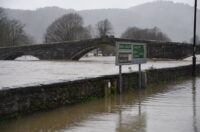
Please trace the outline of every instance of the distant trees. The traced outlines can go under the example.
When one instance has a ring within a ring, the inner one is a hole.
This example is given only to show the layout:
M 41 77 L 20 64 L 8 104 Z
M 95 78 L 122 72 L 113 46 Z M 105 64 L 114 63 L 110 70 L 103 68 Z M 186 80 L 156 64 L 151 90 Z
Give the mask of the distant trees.
M 113 34 L 112 30 L 113 30 L 111 22 L 107 19 L 105 19 L 100 21 L 96 24 L 97 36 L 98 37 L 103 38 Z M 96 53 L 98 56 L 98 52 L 101 51 L 102 55 L 104 56 L 112 54 L 114 54 L 115 50 L 113 47 L 107 46 L 103 46 L 105 47 L 101 47 L 100 49 L 97 49 L 97 53 Z
M 79 14 L 75 13 L 72 13 L 64 15 L 53 22 L 47 29 L 45 36 L 44 35 L 45 42 L 57 42 L 64 41 L 75 40 L 86 39 L 91 37 L 90 30 L 88 27 L 84 27 L 83 24 L 83 20 L 81 16 Z
M 11 46 L 23 45 L 28 44 L 32 42 L 31 38 L 27 36 L 23 29 L 24 27 L 24 25 L 23 25 L 19 22 L 16 20 L 11 20 L 5 25 L 7 26 L 6 29 L 7 27 L 6 31 L 7 31 L 5 36 L 7 39 L 7 44 L 9 44 Z
M 3 38 L 4 40 L 3 36 L 4 38 L 4 34 L 5 22 L 6 18 L 2 8 L 0 8 L 0 46 L 4 45 L 3 44 Z
M 196 39 L 196 44 L 200 44 L 200 38 L 197 34 Z M 190 43 L 194 44 L 193 43 L 194 39 L 193 41 L 194 37 L 193 37 L 190 39 Z
M 27 35 L 24 30 L 24 25 L 22 25 L 19 21 L 15 20 L 9 20 L 5 14 L 4 13 L 3 9 L 1 7 L 0 9 L 0 47 L 16 46 L 29 44 L 34 42 L 33 41 L 32 38 Z
M 2 24 L 5 19 L 6 18 L 2 8 L 0 8 L 0 24 Z
M 96 24 L 97 32 L 97 36 L 100 37 L 105 37 L 109 35 L 112 35 L 112 26 L 111 22 L 107 19 L 105 19 L 100 21 Z
M 167 41 L 171 41 L 171 40 L 167 35 L 162 32 L 161 31 L 159 28 L 155 27 L 151 29 L 142 29 L 135 27 L 131 27 L 127 29 L 121 36 L 123 38 L 131 39 L 146 40 L 152 40 Z

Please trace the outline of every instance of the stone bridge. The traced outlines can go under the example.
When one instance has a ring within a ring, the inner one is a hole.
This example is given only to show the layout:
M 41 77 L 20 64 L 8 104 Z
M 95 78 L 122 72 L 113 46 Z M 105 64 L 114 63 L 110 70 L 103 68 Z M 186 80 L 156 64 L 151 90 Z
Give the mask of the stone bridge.
M 97 39 L 92 39 L 76 41 L 63 42 L 46 44 L 33 45 L 27 46 L 23 46 L 4 48 L 0 48 L 0 60 L 13 60 L 20 56 L 29 55 L 39 58 L 41 60 L 78 60 L 87 53 L 93 50 L 107 45 L 114 46 L 117 41 L 122 42 L 142 42 L 147 44 L 147 58 L 169 59 L 182 59 L 184 58 L 192 55 L 192 49 L 193 49 L 191 44 L 178 43 L 170 42 L 147 41 L 124 39 L 114 38 L 113 38 L 101 38 Z M 197 54 L 199 54 L 200 52 L 200 46 L 198 46 L 197 49 Z

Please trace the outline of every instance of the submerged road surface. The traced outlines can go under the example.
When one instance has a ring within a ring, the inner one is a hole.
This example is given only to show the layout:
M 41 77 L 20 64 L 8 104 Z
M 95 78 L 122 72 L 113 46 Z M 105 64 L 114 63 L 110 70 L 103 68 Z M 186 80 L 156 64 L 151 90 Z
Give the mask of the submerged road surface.
M 195 78 L 197 79 L 192 79 L 169 84 L 165 86 L 150 87 L 145 90 L 139 91 L 132 91 L 128 93 L 121 96 L 116 95 L 111 97 L 106 97 L 103 99 L 95 99 L 86 103 L 60 108 L 52 111 L 40 113 L 25 117 L 16 120 L 10 121 L 5 123 L 0 126 L 0 132 L 200 132 L 200 78 Z

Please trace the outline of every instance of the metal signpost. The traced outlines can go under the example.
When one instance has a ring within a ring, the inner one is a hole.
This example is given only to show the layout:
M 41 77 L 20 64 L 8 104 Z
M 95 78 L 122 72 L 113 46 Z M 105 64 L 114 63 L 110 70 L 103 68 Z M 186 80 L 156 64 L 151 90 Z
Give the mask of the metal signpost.
M 120 94 L 122 91 L 122 83 L 123 85 L 122 78 L 122 65 L 128 65 L 135 64 L 139 64 L 139 87 L 141 87 L 141 64 L 145 63 L 147 62 L 146 55 L 146 45 L 145 43 L 133 42 L 116 42 L 117 54 L 116 55 L 116 65 L 120 66 L 119 67 L 119 80 Z
M 196 77 L 196 29 L 197 23 L 196 25 L 197 19 L 197 0 L 195 0 L 194 5 L 194 31 L 193 29 L 194 33 L 193 36 L 194 34 L 193 39 L 193 58 L 192 61 L 193 59 L 193 64 L 192 73 L 193 77 Z

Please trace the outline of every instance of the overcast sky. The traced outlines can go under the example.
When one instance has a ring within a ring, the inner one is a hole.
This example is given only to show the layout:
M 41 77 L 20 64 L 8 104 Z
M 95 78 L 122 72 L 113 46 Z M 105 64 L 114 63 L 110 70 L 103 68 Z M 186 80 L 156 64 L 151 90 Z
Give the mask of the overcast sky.
M 78 10 L 91 9 L 110 8 L 129 8 L 129 7 L 144 3 L 153 1 L 157 1 L 155 0 L 0 0 L 0 7 L 10 8 L 15 9 L 32 9 L 30 10 L 36 9 L 41 7 L 50 6 L 56 6 L 64 8 L 72 8 Z M 194 0 L 172 0 L 170 1 L 178 2 L 187 3 L 193 6 L 194 4 Z M 166 0 L 168 1 L 170 0 Z M 198 5 L 200 5 L 199 3 Z

